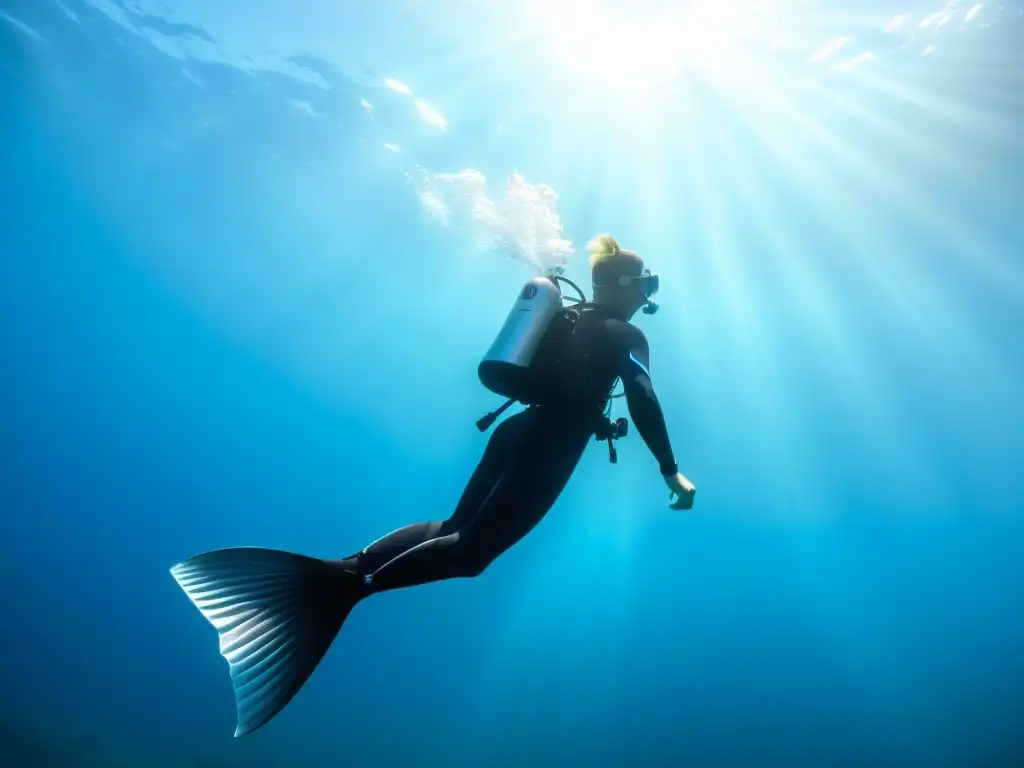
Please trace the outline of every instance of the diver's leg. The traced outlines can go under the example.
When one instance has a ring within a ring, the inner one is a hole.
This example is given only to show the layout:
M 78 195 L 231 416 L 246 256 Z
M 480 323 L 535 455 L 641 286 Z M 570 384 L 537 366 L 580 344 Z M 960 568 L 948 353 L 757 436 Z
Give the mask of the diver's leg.
M 380 592 L 447 579 L 478 576 L 496 558 L 520 540 L 541 521 L 559 496 L 572 474 L 586 446 L 587 437 L 562 439 L 548 430 L 538 430 L 518 447 L 517 455 L 510 457 L 505 471 L 477 512 L 467 524 L 449 533 L 427 541 L 401 554 L 369 574 L 367 588 L 372 592 Z
M 358 573 L 375 568 L 402 553 L 424 542 L 438 537 L 442 521 L 430 521 L 411 524 L 391 532 L 372 543 L 359 552 L 343 560 L 343 565 L 348 569 Z
M 401 554 L 417 546 L 465 526 L 474 516 L 500 478 L 508 456 L 524 427 L 528 415 L 523 411 L 503 421 L 491 435 L 480 461 L 471 476 L 452 515 L 444 521 L 421 522 L 412 524 L 396 530 L 375 541 L 359 552 L 341 561 L 345 568 L 361 576 L 374 571 Z

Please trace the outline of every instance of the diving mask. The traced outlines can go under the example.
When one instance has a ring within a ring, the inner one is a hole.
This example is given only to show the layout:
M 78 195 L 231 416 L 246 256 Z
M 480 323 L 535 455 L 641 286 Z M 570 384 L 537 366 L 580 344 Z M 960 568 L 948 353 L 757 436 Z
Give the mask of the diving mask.
M 660 285 L 660 279 L 658 275 L 650 271 L 650 269 L 644 268 L 640 276 L 629 276 L 625 275 L 621 276 L 617 279 L 617 284 L 623 287 L 627 287 L 634 282 L 640 282 L 645 298 L 649 299 L 658 292 Z M 607 287 L 605 286 L 595 285 L 596 288 Z
M 644 268 L 640 276 L 620 276 L 617 281 L 618 285 L 626 288 L 635 282 L 639 282 L 644 295 L 647 301 L 642 311 L 646 314 L 653 314 L 658 311 L 659 305 L 650 299 L 658 292 L 660 285 L 660 279 L 658 274 L 654 273 L 649 269 Z M 594 287 L 604 287 L 595 285 Z

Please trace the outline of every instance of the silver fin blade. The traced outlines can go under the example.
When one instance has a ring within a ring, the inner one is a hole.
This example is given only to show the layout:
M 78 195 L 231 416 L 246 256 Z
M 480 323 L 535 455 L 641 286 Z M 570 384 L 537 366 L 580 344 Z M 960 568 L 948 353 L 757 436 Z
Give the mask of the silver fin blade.
M 206 619 L 214 626 L 220 637 L 220 654 L 228 661 L 236 702 L 237 717 L 236 738 L 252 732 L 266 724 L 289 703 L 319 664 L 355 602 L 347 599 L 341 573 L 322 560 L 281 551 L 257 548 L 234 548 L 211 551 L 190 558 L 170 568 L 171 574 Z

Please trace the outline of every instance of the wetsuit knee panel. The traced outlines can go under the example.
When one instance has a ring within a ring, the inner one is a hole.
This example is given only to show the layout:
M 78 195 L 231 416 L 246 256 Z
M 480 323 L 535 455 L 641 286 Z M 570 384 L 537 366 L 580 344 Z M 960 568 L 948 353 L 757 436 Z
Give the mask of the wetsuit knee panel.
M 477 555 L 471 558 L 467 558 L 460 561 L 458 571 L 458 576 L 462 578 L 475 578 L 483 574 L 495 558 L 489 557 L 481 557 Z
M 445 537 L 445 547 L 456 577 L 471 578 L 481 575 L 497 556 L 479 536 L 474 536 L 471 529 L 456 532 Z

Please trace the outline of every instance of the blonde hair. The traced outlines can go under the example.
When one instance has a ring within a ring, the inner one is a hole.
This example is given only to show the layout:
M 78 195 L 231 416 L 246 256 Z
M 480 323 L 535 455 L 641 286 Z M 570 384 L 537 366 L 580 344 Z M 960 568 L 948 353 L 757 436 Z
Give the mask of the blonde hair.
M 643 267 L 643 259 L 633 251 L 622 249 L 614 238 L 609 234 L 601 234 L 589 241 L 586 246 L 592 271 L 592 281 L 595 286 L 611 286 L 617 283 L 618 279 L 623 276 L 635 277 L 641 274 Z

